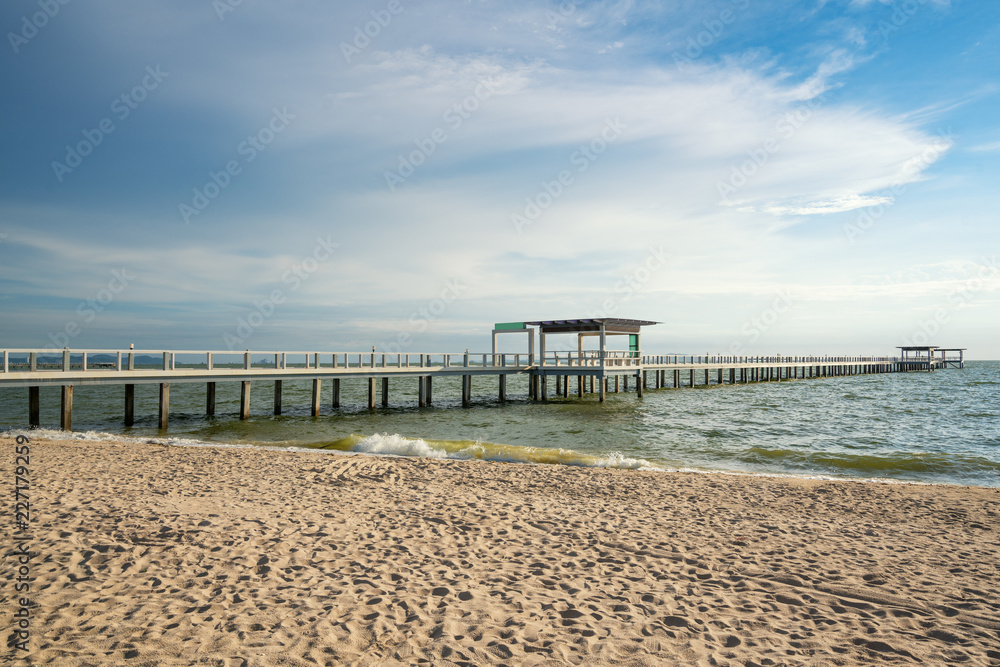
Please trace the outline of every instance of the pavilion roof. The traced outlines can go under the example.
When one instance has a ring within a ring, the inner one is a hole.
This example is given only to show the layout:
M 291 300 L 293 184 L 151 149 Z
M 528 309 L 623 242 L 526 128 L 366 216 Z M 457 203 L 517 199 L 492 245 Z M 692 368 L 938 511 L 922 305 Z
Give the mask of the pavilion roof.
M 638 333 L 640 327 L 654 325 L 660 323 L 655 321 L 619 318 L 581 318 L 577 319 L 526 321 L 525 325 L 537 326 L 544 333 L 570 333 L 599 331 L 603 324 L 606 332 L 615 333 Z

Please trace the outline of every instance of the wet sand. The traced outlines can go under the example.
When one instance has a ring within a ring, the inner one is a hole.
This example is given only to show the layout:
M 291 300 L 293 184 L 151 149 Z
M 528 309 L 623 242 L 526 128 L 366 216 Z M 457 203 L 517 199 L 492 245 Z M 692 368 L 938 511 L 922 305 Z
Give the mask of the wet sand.
M 787 479 L 716 474 L 641 472 L 570 467 L 82 441 L 31 441 L 31 617 L 28 664 L 89 665 L 567 665 L 772 665 L 935 664 L 1000 665 L 1000 489 Z M 14 442 L 3 438 L 3 524 L 5 584 L 0 602 L 7 641 L 18 596 L 14 591 Z

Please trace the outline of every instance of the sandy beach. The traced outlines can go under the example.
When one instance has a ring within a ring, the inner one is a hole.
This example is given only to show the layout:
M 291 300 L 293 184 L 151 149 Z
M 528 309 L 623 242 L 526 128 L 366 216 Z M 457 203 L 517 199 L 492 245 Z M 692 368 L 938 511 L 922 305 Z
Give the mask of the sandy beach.
M 8 656 L 19 655 L 22 664 L 93 665 L 770 665 L 935 664 L 1000 665 L 1000 489 L 809 480 L 714 474 L 641 472 L 551 466 L 78 441 L 30 441 L 30 593 L 14 593 L 14 441 L 3 441 L 5 585 L 0 599 Z M 12 622 L 21 595 L 30 597 L 29 653 L 10 648 Z

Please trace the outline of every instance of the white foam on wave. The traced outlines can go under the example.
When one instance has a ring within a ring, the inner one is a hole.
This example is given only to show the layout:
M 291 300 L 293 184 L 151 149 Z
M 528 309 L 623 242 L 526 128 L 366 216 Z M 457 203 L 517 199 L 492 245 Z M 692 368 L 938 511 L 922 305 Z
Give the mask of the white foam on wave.
M 398 434 L 375 434 L 363 438 L 354 444 L 351 451 L 369 454 L 419 457 L 438 458 L 448 458 L 448 452 L 433 447 L 423 439 L 415 438 L 407 438 Z
M 67 431 L 52 429 L 0 429 L 0 437 L 14 438 L 20 435 L 30 439 L 93 442 L 112 442 L 126 444 L 152 444 L 183 447 L 199 447 L 245 449 L 261 449 L 288 451 L 317 452 L 315 448 L 275 445 L 266 445 L 250 442 L 221 443 L 190 438 L 172 437 L 146 437 L 128 436 L 96 431 Z
M 74 441 L 109 442 L 187 446 L 206 446 L 215 444 L 188 438 L 171 437 L 159 438 L 125 436 L 95 431 L 68 431 L 38 428 L 39 429 L 7 429 L 0 431 L 0 435 L 4 437 L 15 437 L 21 435 L 31 439 Z
M 357 436 L 349 451 L 371 454 L 420 457 L 457 460 L 481 460 L 499 462 L 538 464 L 555 464 L 588 467 L 645 470 L 664 470 L 646 460 L 628 457 L 616 452 L 601 456 L 587 454 L 567 449 L 550 449 L 527 446 L 498 444 L 480 441 L 429 441 L 418 438 L 410 438 L 397 434 L 382 433 L 369 436 Z

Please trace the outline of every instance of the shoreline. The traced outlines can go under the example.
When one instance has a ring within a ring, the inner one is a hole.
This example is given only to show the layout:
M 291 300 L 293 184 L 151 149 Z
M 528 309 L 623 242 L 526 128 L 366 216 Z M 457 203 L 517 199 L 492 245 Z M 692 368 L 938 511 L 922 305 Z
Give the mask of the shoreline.
M 645 471 L 385 456 L 328 456 L 325 451 L 280 453 L 257 447 L 192 447 L 100 441 L 30 439 L 31 535 L 33 589 L 30 660 L 66 664 L 192 664 L 203 658 L 223 664 L 551 664 L 840 664 L 963 660 L 972 665 L 1000 665 L 1000 536 L 1000 489 L 700 473 Z M 4 469 L 14 475 L 13 439 L 3 437 Z M 4 525 L 13 523 L 12 499 L 2 509 Z
M 827 474 L 814 474 L 712 469 L 689 467 L 663 467 L 652 462 L 649 467 L 634 467 L 607 465 L 589 465 L 535 461 L 428 456 L 379 452 L 353 451 L 291 444 L 287 445 L 269 444 L 262 442 L 222 442 L 182 437 L 132 436 L 103 432 L 90 431 L 66 432 L 45 428 L 37 430 L 21 429 L 7 429 L 0 432 L 0 441 L 10 439 L 19 434 L 41 442 L 111 442 L 137 445 L 152 444 L 175 447 L 234 449 L 256 449 L 268 451 L 299 453 L 320 453 L 334 455 L 358 456 L 466 462 L 477 461 L 533 466 L 547 466 L 551 465 L 587 469 L 601 469 L 661 473 L 687 473 L 709 475 L 725 475 L 796 480 L 812 480 L 834 482 L 847 482 L 963 488 L 1000 489 L 1000 482 L 995 486 L 987 486 L 942 482 L 900 479 L 889 477 L 836 476 Z M 410 440 L 418 440 L 407 436 L 398 436 Z

